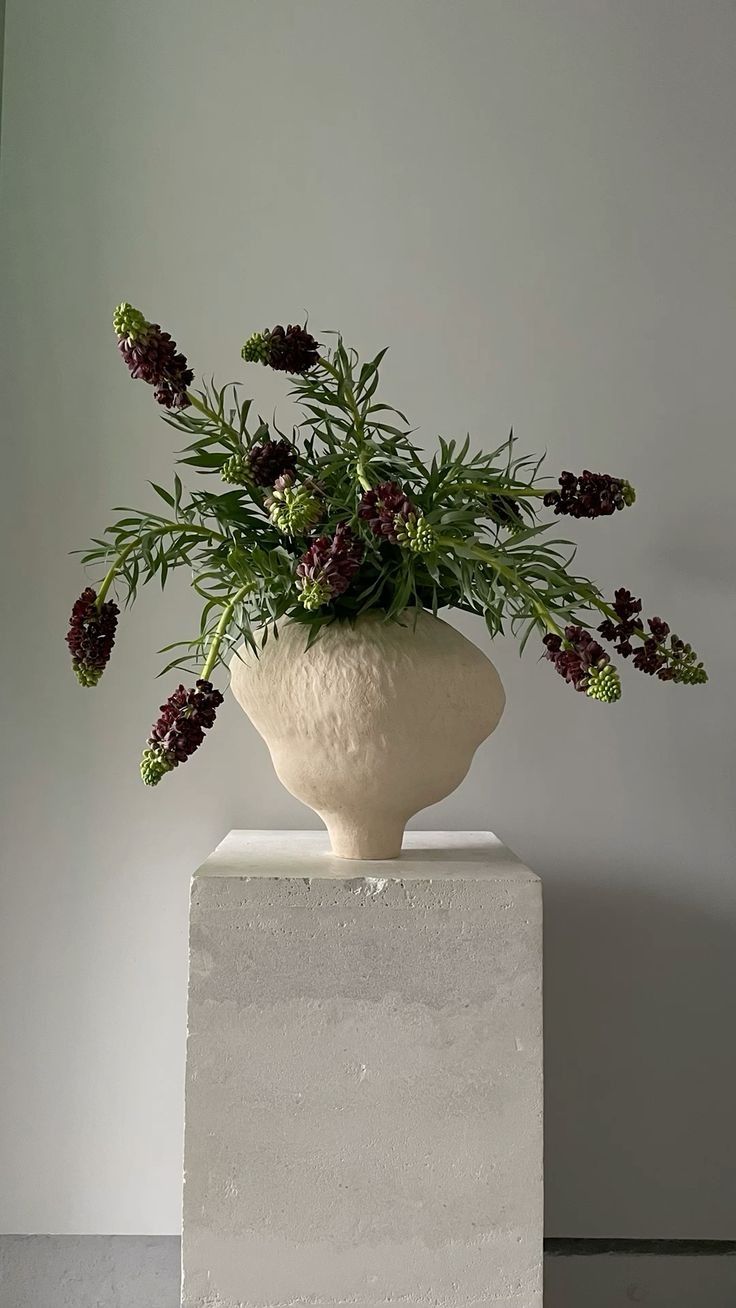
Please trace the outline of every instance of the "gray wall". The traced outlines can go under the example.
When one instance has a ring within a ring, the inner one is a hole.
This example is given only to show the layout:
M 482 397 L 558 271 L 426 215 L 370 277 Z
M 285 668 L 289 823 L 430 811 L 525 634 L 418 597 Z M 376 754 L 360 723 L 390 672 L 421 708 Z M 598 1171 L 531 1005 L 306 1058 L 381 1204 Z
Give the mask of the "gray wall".
M 1 139 L 2 98 L 2 83 L 4 60 L 4 40 L 5 18 L 5 0 L 0 0 L 0 141 Z
M 190 631 L 197 617 L 186 587 L 147 595 L 123 624 L 113 665 L 96 693 L 81 692 L 69 670 L 62 636 L 81 573 L 68 552 L 106 524 L 110 505 L 147 502 L 146 479 L 166 481 L 174 439 L 115 357 L 110 308 L 125 296 L 171 328 L 199 371 L 241 377 L 237 347 L 251 329 L 309 311 L 315 327 L 336 327 L 366 352 L 391 342 L 384 387 L 428 438 L 466 432 L 496 445 L 513 423 L 525 448 L 549 450 L 549 469 L 589 466 L 629 476 L 640 495 L 628 516 L 573 528 L 581 563 L 608 589 L 627 584 L 697 644 L 713 675 L 708 689 L 677 690 L 628 674 L 622 704 L 610 711 L 575 697 L 531 651 L 520 663 L 510 642 L 493 650 L 508 690 L 508 713 L 458 794 L 421 816 L 421 826 L 491 827 L 543 877 L 546 891 L 549 1235 L 730 1236 L 736 1199 L 733 819 L 734 297 L 735 10 L 731 0 L 456 0 L 289 0 L 9 2 L 2 168 L 4 251 L 1 293 L 8 324 L 4 397 L 4 856 L 0 953 L 1 1230 L 175 1233 L 179 1219 L 188 874 L 231 826 L 296 827 L 312 820 L 276 783 L 263 746 L 232 704 L 203 753 L 153 793 L 139 785 L 137 755 L 167 685 L 154 681 L 157 647 Z M 266 414 L 285 389 L 264 371 L 248 372 Z

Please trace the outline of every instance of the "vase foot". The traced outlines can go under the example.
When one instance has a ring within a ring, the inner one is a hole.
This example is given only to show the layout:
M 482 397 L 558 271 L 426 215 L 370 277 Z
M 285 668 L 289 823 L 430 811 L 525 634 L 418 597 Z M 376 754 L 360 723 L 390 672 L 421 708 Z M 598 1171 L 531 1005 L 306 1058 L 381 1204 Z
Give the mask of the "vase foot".
M 321 814 L 329 833 L 332 853 L 337 857 L 349 860 L 365 860 L 369 861 L 393 859 L 400 856 L 404 831 L 404 821 L 397 819 L 386 819 L 385 815 L 369 822 L 364 820 L 359 821 L 343 816 Z

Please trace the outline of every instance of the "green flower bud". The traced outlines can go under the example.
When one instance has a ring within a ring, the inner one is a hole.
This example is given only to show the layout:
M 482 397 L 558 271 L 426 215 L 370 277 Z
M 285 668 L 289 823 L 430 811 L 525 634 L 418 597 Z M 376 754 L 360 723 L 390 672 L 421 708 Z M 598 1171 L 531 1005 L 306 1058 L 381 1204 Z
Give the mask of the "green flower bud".
M 256 332 L 250 336 L 241 349 L 241 356 L 245 362 L 255 362 L 266 363 L 268 358 L 270 345 L 269 334 L 265 332 Z
M 413 553 L 419 555 L 426 555 L 431 553 L 435 546 L 435 535 L 432 527 L 423 516 L 412 512 L 405 517 L 400 514 L 395 517 L 395 533 L 398 544 Z
M 588 697 L 601 702 L 610 703 L 618 701 L 621 696 L 621 686 L 618 672 L 612 664 L 608 663 L 596 668 L 591 668 L 587 674 L 585 692 Z
M 303 486 L 294 486 L 288 477 L 280 477 L 276 483 L 272 494 L 267 501 L 268 512 L 272 523 L 284 534 L 291 537 L 304 534 L 319 520 L 322 510 L 319 501 Z
M 702 663 L 686 662 L 675 665 L 672 677 L 671 679 L 676 683 L 693 685 L 698 684 L 705 684 L 708 680 L 708 675 Z
M 636 499 L 636 493 L 634 488 L 627 480 L 623 480 L 621 493 L 625 505 L 629 506 L 633 505 Z
M 102 675 L 104 668 L 92 667 L 88 666 L 74 659 L 72 666 L 75 674 L 80 685 L 89 688 L 97 685 Z
M 233 454 L 224 463 L 221 470 L 221 476 L 223 481 L 230 484 L 247 486 L 251 481 L 249 462 L 247 456 L 243 454 Z
M 144 339 L 149 333 L 150 325 L 141 312 L 126 301 L 117 306 L 113 315 L 113 327 L 118 336 L 134 342 Z
M 173 765 L 164 752 L 155 748 L 146 748 L 143 752 L 140 765 L 140 772 L 142 780 L 147 786 L 155 786 L 167 772 L 173 770 Z
M 332 591 L 328 584 L 320 580 L 304 579 L 301 585 L 300 601 L 304 608 L 310 611 L 317 610 L 332 599 Z

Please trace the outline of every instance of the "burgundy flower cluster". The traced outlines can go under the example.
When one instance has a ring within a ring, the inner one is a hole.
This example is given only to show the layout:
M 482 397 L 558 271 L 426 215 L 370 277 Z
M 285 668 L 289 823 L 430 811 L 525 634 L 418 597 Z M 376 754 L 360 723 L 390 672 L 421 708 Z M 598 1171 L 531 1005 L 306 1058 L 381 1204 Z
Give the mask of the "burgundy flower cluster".
M 398 543 L 397 528 L 402 519 L 406 522 L 412 514 L 416 516 L 417 510 L 398 482 L 387 481 L 363 493 L 358 506 L 358 515 L 376 535 L 394 544 Z
M 554 633 L 549 633 L 542 638 L 545 646 L 545 657 L 551 661 L 560 675 L 578 691 L 586 691 L 588 687 L 588 680 L 592 670 L 601 668 L 610 662 L 608 654 L 589 631 L 577 626 L 567 626 L 564 632 L 564 638 Z
M 627 659 L 633 652 L 632 637 L 641 627 L 640 615 L 642 610 L 642 601 L 636 598 L 625 588 L 618 588 L 615 593 L 612 606 L 619 620 L 615 622 L 611 618 L 607 618 L 598 626 L 598 631 L 605 639 L 614 644 L 618 652 Z
M 302 326 L 289 324 L 285 329 L 282 325 L 253 334 L 241 349 L 241 357 L 248 362 L 260 362 L 274 370 L 297 374 L 304 374 L 319 362 L 319 345 L 313 336 Z
M 340 523 L 332 537 L 322 536 L 317 538 L 299 560 L 296 571 L 302 605 L 309 610 L 314 610 L 343 594 L 348 588 L 363 559 L 364 549 L 362 542 L 354 536 L 349 526 Z
M 141 776 L 146 785 L 156 785 L 165 774 L 189 758 L 203 742 L 205 731 L 214 725 L 217 709 L 223 702 L 223 696 L 208 680 L 198 679 L 194 687 L 186 688 L 181 684 L 161 707 L 159 718 L 152 728 L 141 762 Z
M 547 507 L 553 507 L 556 514 L 568 515 L 577 518 L 596 518 L 602 516 L 609 516 L 634 502 L 635 493 L 629 482 L 606 474 L 598 474 L 585 469 L 580 476 L 567 471 L 563 472 L 559 479 L 560 490 L 551 491 L 545 494 L 543 501 Z
M 284 438 L 274 441 L 270 439 L 253 445 L 248 452 L 247 458 L 250 477 L 255 484 L 262 487 L 273 487 L 278 478 L 292 473 L 296 470 L 297 454 L 295 447 Z
M 618 619 L 606 618 L 598 628 L 599 633 L 614 644 L 618 652 L 626 659 L 633 654 L 633 666 L 647 675 L 655 675 L 661 680 L 689 684 L 703 684 L 707 679 L 707 675 L 692 647 L 670 632 L 669 624 L 657 616 L 646 620 L 649 632 L 635 652 L 631 639 L 633 635 L 643 633 L 641 618 L 642 602 L 623 587 L 615 592 L 612 606 Z
M 670 665 L 667 648 L 662 648 L 670 631 L 668 624 L 659 618 L 651 618 L 647 624 L 651 633 L 633 655 L 633 666 L 647 675 L 657 675 L 658 679 L 666 681 L 675 680 L 675 668 Z
M 119 612 L 118 606 L 110 600 L 97 606 L 97 592 L 89 586 L 82 593 L 73 606 L 66 641 L 71 654 L 74 672 L 81 685 L 88 687 L 96 686 L 109 660 L 114 643 Z
M 188 405 L 187 389 L 195 377 L 183 353 L 179 352 L 169 333 L 163 331 L 159 324 L 149 323 L 139 311 L 129 304 L 123 302 L 113 314 L 113 325 L 118 337 L 118 348 L 133 378 L 143 380 L 154 387 L 154 399 L 165 408 L 179 410 Z
M 285 439 L 274 441 L 269 438 L 262 442 L 256 443 L 247 451 L 235 453 L 226 459 L 221 469 L 222 479 L 227 483 L 245 486 L 273 487 L 281 477 L 291 477 L 296 468 L 297 454 L 295 447 Z
M 398 545 L 416 555 L 425 555 L 433 552 L 436 542 L 434 530 L 421 512 L 408 497 L 399 483 L 388 481 L 366 491 L 362 494 L 358 507 L 358 515 L 378 537 Z

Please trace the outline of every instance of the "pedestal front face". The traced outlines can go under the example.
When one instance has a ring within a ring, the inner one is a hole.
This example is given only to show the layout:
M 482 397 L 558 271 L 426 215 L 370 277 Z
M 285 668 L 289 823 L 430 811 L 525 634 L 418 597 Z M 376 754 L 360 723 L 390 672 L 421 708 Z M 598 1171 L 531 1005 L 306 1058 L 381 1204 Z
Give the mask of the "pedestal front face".
M 183 1234 L 184 1308 L 385 1307 L 389 1303 L 447 1308 L 540 1308 L 542 1276 L 542 1124 L 541 887 L 536 877 L 484 833 L 410 833 L 402 859 L 388 863 L 345 863 L 325 855 L 321 833 L 232 833 L 195 878 L 192 888 Z

